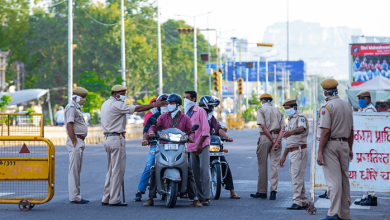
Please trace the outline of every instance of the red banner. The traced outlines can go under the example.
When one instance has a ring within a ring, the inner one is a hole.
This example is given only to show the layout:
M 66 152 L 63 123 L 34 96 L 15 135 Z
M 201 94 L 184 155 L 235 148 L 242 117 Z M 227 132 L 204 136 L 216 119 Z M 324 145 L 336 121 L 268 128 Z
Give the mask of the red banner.
M 390 55 L 390 44 L 366 44 L 364 45 L 352 45 L 351 50 L 351 55 L 354 56 L 366 56 L 385 55 Z

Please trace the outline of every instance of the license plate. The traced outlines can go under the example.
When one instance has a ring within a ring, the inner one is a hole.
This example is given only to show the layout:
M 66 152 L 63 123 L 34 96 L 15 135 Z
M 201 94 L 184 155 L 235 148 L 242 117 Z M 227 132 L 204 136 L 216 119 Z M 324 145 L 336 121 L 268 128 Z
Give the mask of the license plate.
M 165 144 L 164 146 L 164 150 L 178 150 L 178 144 Z
M 209 155 L 212 156 L 224 156 L 224 152 L 220 152 L 212 153 L 210 151 Z

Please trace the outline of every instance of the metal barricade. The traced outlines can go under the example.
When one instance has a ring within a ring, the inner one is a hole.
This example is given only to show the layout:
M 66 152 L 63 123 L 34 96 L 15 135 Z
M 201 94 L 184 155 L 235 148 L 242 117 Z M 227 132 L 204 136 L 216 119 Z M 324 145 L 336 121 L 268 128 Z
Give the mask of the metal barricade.
M 7 204 L 19 204 L 19 209 L 25 211 L 33 208 L 37 204 L 42 204 L 51 200 L 54 195 L 55 155 L 55 147 L 51 141 L 43 137 L 43 114 L 32 114 L 16 113 L 8 114 L 0 113 L 0 172 L 0 203 Z

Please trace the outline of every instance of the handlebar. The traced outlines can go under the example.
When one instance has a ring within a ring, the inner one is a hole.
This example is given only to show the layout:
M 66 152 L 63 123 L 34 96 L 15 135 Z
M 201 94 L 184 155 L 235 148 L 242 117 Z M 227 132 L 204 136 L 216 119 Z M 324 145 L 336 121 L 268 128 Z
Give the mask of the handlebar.
M 228 138 L 227 140 L 226 138 L 221 136 L 221 141 L 223 141 L 228 142 Z

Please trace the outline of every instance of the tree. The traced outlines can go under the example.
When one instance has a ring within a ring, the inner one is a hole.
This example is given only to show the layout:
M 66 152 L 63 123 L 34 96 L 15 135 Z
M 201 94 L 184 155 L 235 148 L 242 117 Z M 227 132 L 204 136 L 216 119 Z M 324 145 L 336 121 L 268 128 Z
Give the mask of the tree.
M 0 109 L 2 112 L 9 103 L 12 99 L 13 98 L 7 95 L 3 95 L 0 99 Z

